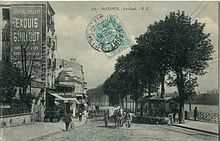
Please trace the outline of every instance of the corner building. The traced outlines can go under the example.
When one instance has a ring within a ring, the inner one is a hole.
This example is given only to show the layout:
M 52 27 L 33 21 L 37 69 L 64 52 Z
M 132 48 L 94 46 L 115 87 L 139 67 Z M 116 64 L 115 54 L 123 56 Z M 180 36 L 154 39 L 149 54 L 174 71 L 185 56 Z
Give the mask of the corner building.
M 55 14 L 54 10 L 48 2 L 37 1 L 35 2 L 24 2 L 19 1 L 15 2 L 0 2 L 0 26 L 1 30 L 0 43 L 0 49 L 1 51 L 0 56 L 2 61 L 10 61 L 16 65 L 16 66 L 21 67 L 22 61 L 22 49 L 24 49 L 26 54 L 27 59 L 27 65 L 32 66 L 31 81 L 31 93 L 36 95 L 35 101 L 35 105 L 33 109 L 34 116 L 37 120 L 42 121 L 44 120 L 46 104 L 45 105 L 47 89 L 55 88 L 54 87 L 56 61 L 54 52 L 57 48 L 57 40 L 55 32 L 54 16 Z

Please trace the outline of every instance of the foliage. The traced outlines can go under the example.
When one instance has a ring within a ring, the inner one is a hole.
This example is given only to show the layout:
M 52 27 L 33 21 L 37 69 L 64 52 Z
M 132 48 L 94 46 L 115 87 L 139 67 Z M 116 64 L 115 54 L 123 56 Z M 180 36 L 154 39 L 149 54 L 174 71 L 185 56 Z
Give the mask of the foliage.
M 95 88 L 91 89 L 90 88 L 87 92 L 88 98 L 88 104 L 95 103 L 101 103 L 106 102 L 106 95 L 104 93 L 103 86 L 101 85 Z
M 109 103 L 112 105 L 119 105 L 120 101 L 119 103 L 120 97 L 122 97 L 121 92 L 121 86 L 124 85 L 120 83 L 123 83 L 119 78 L 117 74 L 117 73 L 114 72 L 104 83 L 103 85 L 104 93 L 109 96 Z
M 115 72 L 117 75 L 119 80 L 123 82 L 121 83 L 124 84 L 123 89 L 121 89 L 121 91 L 123 90 L 122 98 L 126 97 L 126 95 L 130 95 L 133 100 L 137 100 L 143 94 L 139 91 L 141 90 L 141 85 L 140 80 L 138 76 L 137 65 L 137 60 L 130 54 L 125 55 L 127 56 L 121 56 L 117 59 L 117 63 L 115 65 Z
M 177 86 L 179 94 L 179 99 L 180 109 L 179 113 L 180 123 L 183 119 L 184 105 L 184 100 L 187 94 L 194 92 L 194 87 L 197 86 L 195 79 L 188 78 L 187 74 L 198 75 L 200 76 L 206 74 L 205 70 L 208 66 L 208 61 L 212 59 L 213 47 L 209 38 L 210 34 L 204 33 L 205 24 L 199 23 L 197 20 L 193 23 L 191 23 L 191 18 L 183 12 L 178 11 L 177 13 L 173 12 L 166 16 L 165 20 L 161 21 L 161 34 L 156 33 L 158 37 L 164 36 L 165 42 L 163 42 L 165 45 L 163 50 L 167 53 L 168 58 L 169 70 L 170 71 L 175 74 L 175 78 L 173 78 L 173 84 Z
M 15 87 L 18 86 L 18 85 L 20 81 L 20 70 L 14 66 L 11 62 L 1 62 L 0 73 L 0 85 L 1 101 L 3 103 L 11 103 L 12 99 L 15 95 Z
M 210 39 L 210 34 L 204 32 L 205 24 L 197 21 L 192 22 L 190 17 L 179 11 L 177 12 L 172 12 L 168 15 L 164 19 L 149 25 L 147 31 L 136 39 L 138 43 L 132 47 L 130 53 L 125 56 L 118 57 L 115 67 L 115 71 L 110 78 L 107 79 L 104 84 L 104 92 L 109 95 L 114 95 L 121 94 L 123 98 L 122 92 L 125 94 L 131 94 L 132 99 L 136 100 L 141 97 L 145 89 L 147 89 L 149 93 L 156 91 L 160 81 L 161 89 L 161 96 L 163 99 L 165 90 L 163 85 L 166 83 L 170 86 L 177 86 L 179 96 L 179 122 L 183 122 L 184 100 L 188 99 L 189 96 L 195 95 L 195 87 L 197 87 L 197 76 L 201 76 L 205 74 L 209 65 L 208 62 L 212 60 L 213 46 Z M 126 82 L 125 86 L 130 89 L 127 93 L 127 89 L 123 89 L 123 82 Z

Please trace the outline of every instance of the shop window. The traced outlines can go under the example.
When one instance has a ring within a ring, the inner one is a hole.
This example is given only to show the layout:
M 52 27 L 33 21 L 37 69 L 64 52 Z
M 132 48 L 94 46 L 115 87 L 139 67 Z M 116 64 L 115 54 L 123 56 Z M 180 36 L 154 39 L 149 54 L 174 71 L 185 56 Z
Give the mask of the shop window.
M 2 9 L 2 14 L 3 20 L 10 20 L 10 13 L 9 9 Z

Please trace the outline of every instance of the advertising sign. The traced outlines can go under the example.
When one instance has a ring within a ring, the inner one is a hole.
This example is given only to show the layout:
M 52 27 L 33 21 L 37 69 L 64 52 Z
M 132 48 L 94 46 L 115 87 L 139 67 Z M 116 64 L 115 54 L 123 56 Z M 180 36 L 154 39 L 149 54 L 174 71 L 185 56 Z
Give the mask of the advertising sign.
M 40 59 L 41 57 L 42 48 L 41 50 L 42 42 L 42 7 L 40 6 L 33 6 L 27 5 L 29 6 L 21 5 L 15 5 L 11 7 L 11 24 L 12 22 L 11 29 L 11 45 L 12 57 L 13 59 L 17 59 L 21 57 L 23 51 L 20 49 L 25 48 L 27 58 Z

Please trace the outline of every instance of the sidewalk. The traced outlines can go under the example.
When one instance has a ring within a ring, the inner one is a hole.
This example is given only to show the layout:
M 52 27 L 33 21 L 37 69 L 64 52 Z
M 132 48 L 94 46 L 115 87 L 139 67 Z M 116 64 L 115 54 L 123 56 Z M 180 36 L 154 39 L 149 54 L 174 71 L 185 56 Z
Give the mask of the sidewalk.
M 187 120 L 186 119 L 184 124 L 175 124 L 174 126 L 180 127 L 193 130 L 199 131 L 212 134 L 217 135 L 218 135 L 218 124 L 216 123 L 203 122 L 199 121 Z
M 47 136 L 60 133 L 64 131 L 65 127 L 65 124 L 62 122 L 55 123 L 47 122 L 35 122 L 34 124 L 30 125 L 21 126 L 17 127 L 14 127 L 0 128 L 0 141 L 33 141 L 41 138 Z M 85 124 L 87 120 L 87 117 L 83 116 L 81 123 L 78 119 L 74 119 L 74 121 L 75 127 L 79 127 Z

